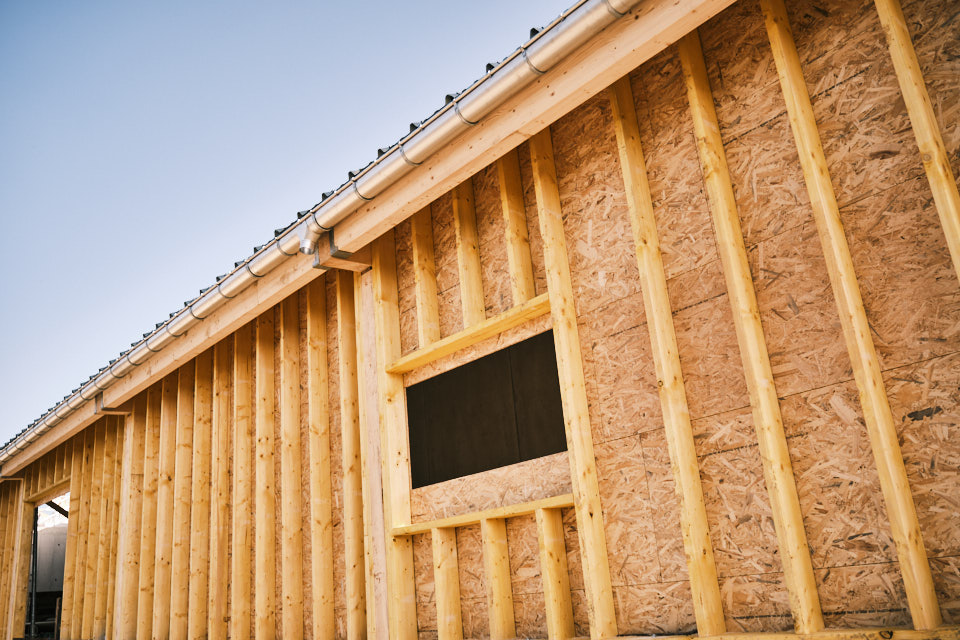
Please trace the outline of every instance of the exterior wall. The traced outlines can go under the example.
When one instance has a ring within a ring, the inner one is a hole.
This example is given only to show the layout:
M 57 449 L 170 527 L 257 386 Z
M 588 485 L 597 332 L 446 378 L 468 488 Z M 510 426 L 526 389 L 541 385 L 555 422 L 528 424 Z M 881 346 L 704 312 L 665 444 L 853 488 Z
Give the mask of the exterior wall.
M 447 637 L 438 607 L 449 606 L 450 576 L 438 578 L 437 520 L 487 513 L 455 528 L 456 604 L 464 637 L 491 637 L 492 602 L 480 523 L 491 511 L 577 492 L 570 475 L 593 463 L 564 453 L 410 491 L 390 430 L 402 431 L 388 389 L 392 375 L 405 387 L 553 327 L 549 308 L 492 336 L 396 375 L 390 353 L 411 358 L 430 345 L 417 337 L 426 315 L 418 304 L 414 229 L 409 219 L 375 244 L 385 251 L 362 276 L 327 273 L 132 399 L 125 417 L 105 416 L 0 486 L 0 630 L 16 638 L 23 620 L 25 514 L 35 501 L 71 490 L 62 637 L 387 637 L 404 637 L 402 594 L 411 594 L 418 637 Z M 910 627 L 912 622 L 878 474 L 815 222 L 759 3 L 742 0 L 699 29 L 771 366 L 825 624 L 829 628 Z M 871 4 L 791 2 L 788 11 L 900 442 L 943 621 L 960 625 L 960 394 L 960 289 L 876 12 Z M 602 92 L 550 126 L 584 378 L 616 629 L 622 635 L 696 632 L 696 623 L 677 498 L 609 96 Z M 727 631 L 790 631 L 794 625 L 751 406 L 677 48 L 674 44 L 629 75 L 645 158 Z M 472 332 L 463 312 L 464 276 L 479 277 L 484 317 L 495 320 L 525 301 L 513 298 L 499 169 L 493 163 L 468 180 L 475 206 L 479 271 L 464 270 L 453 193 L 438 198 L 427 210 L 434 254 L 438 334 L 445 340 Z M 903 6 L 955 174 L 960 173 L 960 14 L 929 0 L 914 0 Z M 505 519 L 514 628 L 520 637 L 547 637 L 551 611 L 541 564 L 545 544 L 537 507 Z M 578 506 L 560 509 L 574 632 L 590 636 L 590 589 L 603 571 L 586 569 Z M 529 143 L 517 148 L 534 294 L 560 304 L 550 287 Z M 392 537 L 391 519 L 425 527 L 423 532 Z M 395 283 L 384 255 L 396 260 Z

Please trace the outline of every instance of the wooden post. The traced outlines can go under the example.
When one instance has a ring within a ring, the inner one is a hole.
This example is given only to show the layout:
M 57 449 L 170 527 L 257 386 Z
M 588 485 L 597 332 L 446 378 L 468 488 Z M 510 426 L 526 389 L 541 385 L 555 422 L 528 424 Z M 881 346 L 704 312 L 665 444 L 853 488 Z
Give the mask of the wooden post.
M 463 316 L 463 325 L 465 329 L 485 319 L 485 307 L 483 294 L 479 246 L 472 177 L 453 189 L 452 196 L 457 252 L 461 304 Z
M 101 504 L 96 576 L 97 582 L 94 603 L 94 613 L 92 638 L 103 638 L 106 633 L 106 612 L 108 596 L 110 567 L 110 544 L 113 532 L 113 523 L 114 509 L 113 502 L 118 446 L 120 439 L 119 416 L 108 416 L 107 423 L 101 496 Z
M 207 617 L 207 635 L 212 640 L 223 640 L 227 639 L 228 617 L 229 553 L 228 544 L 231 524 L 230 493 L 230 442 L 232 414 L 232 339 L 228 338 L 214 346 L 213 370 L 212 447 L 211 474 L 210 553 Z
M 366 636 L 366 591 L 364 545 L 364 510 L 359 409 L 359 398 L 354 287 L 354 274 L 339 270 L 336 275 L 338 361 L 343 488 L 343 516 L 347 638 L 354 640 L 363 640 Z
M 899 0 L 874 0 L 887 41 L 894 67 L 919 149 L 924 167 L 938 212 L 956 273 L 960 278 L 960 193 L 950 165 L 942 136 L 911 39 Z
M 108 559 L 108 579 L 107 590 L 105 638 L 115 639 L 114 626 L 115 622 L 116 584 L 119 574 L 120 557 L 119 550 L 120 529 L 119 524 L 120 518 L 121 484 L 123 468 L 122 464 L 127 438 L 132 437 L 131 413 L 122 418 L 118 417 L 118 438 L 116 448 L 117 455 L 114 465 L 114 477 L 112 503 L 111 507 L 112 511 Z
M 389 534 L 390 528 L 409 523 L 411 518 L 410 497 L 411 486 L 405 398 L 402 375 L 388 373 L 386 368 L 400 356 L 399 313 L 394 233 L 391 229 L 374 242 L 373 253 L 374 288 L 374 312 L 376 328 L 377 358 L 377 380 L 381 433 L 382 471 L 386 536 L 387 591 L 390 637 L 395 640 L 414 640 L 417 636 L 417 624 L 412 542 L 409 536 L 394 537 Z
M 189 586 L 188 639 L 199 640 L 207 636 L 207 617 L 211 508 L 211 474 L 213 390 L 213 350 L 209 349 L 196 357 L 195 364 L 194 416 L 191 502 L 190 571 Z
M 196 362 L 190 361 L 179 369 L 177 401 L 173 526 L 171 568 L 171 593 L 169 637 L 173 640 L 185 640 L 188 636 L 190 560 L 191 529 L 193 444 L 195 409 Z
M 418 339 L 418 345 L 421 349 L 440 339 L 439 313 L 431 209 L 429 205 L 411 217 L 412 256 L 415 281 Z
M 112 422 L 108 417 L 94 424 L 95 436 L 92 466 L 89 518 L 84 576 L 81 626 L 80 633 L 83 639 L 93 638 L 94 619 L 98 579 L 97 571 L 99 566 L 100 546 L 101 514 L 104 505 L 102 501 L 104 477 L 105 450 L 107 442 L 107 423 Z
M 79 518 L 79 507 L 81 502 L 82 486 L 83 435 L 81 432 L 71 440 L 70 485 L 70 499 L 67 538 L 65 547 L 64 572 L 62 587 L 63 594 L 61 602 L 61 634 L 64 640 L 71 640 L 71 619 L 77 566 L 76 555 Z M 6 574 L 7 550 L 7 541 L 0 537 L 3 545 L 3 559 L 0 563 L 0 610 L 6 601 L 5 586 L 9 584 Z M 0 611 L 0 634 L 3 634 L 3 611 Z M 0 536 L 6 532 L 0 527 Z M 136 581 L 135 576 L 133 582 L 135 589 Z
M 697 456 L 690 419 L 656 224 L 640 138 L 639 128 L 629 77 L 625 76 L 608 90 L 612 110 L 644 302 L 644 308 L 658 382 L 659 396 L 664 419 L 665 433 L 680 511 L 681 529 L 698 631 L 702 635 L 720 635 L 726 630 L 717 574 L 707 520 Z
M 13 605 L 13 577 L 14 557 L 16 553 L 16 528 L 18 520 L 17 511 L 21 481 L 11 480 L 0 484 L 0 507 L 4 515 L 3 526 L 0 532 L 3 546 L 0 564 L 0 636 L 6 640 L 13 637 L 10 618 Z M 72 550 L 68 539 L 67 552 L 69 558 Z M 76 447 L 82 451 L 82 433 L 80 437 L 81 447 Z
M 463 640 L 462 626 L 457 549 L 456 528 L 433 528 L 431 532 L 438 638 L 440 640 Z
M 253 411 L 253 326 L 249 323 L 239 328 L 234 334 L 233 399 L 233 457 L 232 528 L 230 582 L 230 637 L 249 639 L 251 635 L 251 552 L 253 544 L 252 527 L 252 452 L 254 436 Z
M 919 630 L 933 629 L 941 624 L 940 612 L 913 499 L 904 465 L 896 428 L 884 386 L 879 362 L 872 338 L 851 255 L 845 236 L 820 137 L 783 0 L 762 0 L 761 4 L 802 168 L 855 378 L 888 514 L 914 627 Z
M 275 479 L 274 451 L 275 429 L 275 347 L 274 343 L 275 323 L 275 309 L 270 309 L 257 319 L 256 330 L 256 447 L 255 540 L 255 573 L 257 577 L 255 588 L 255 637 L 259 640 L 271 640 L 276 637 L 275 598 L 276 585 L 275 580 Z
M 679 48 L 705 183 L 743 364 L 764 471 L 764 477 L 770 500 L 795 627 L 798 633 L 812 633 L 823 629 L 823 621 L 793 473 L 785 436 L 773 377 L 762 329 L 757 301 L 743 240 L 738 214 L 698 34 L 695 30 L 680 41 Z
M 303 637 L 302 533 L 301 512 L 301 469 L 299 343 L 298 298 L 291 295 L 280 304 L 280 386 L 279 401 L 280 405 L 281 499 L 281 564 L 284 578 L 281 584 L 281 636 L 286 640 L 296 640 Z
M 153 613 L 157 509 L 158 470 L 160 439 L 161 383 L 156 383 L 147 390 L 143 472 L 143 485 L 140 536 L 140 544 L 137 610 L 136 618 L 137 628 L 136 636 L 141 639 L 151 637 Z
M 491 640 L 508 640 L 516 637 L 516 632 L 505 518 L 481 520 L 481 529 L 484 571 L 484 580 L 486 592 L 490 634 Z
M 549 640 L 565 640 L 574 637 L 575 633 L 562 520 L 560 509 L 537 509 L 536 516 L 540 556 L 541 574 L 546 605 L 546 617 Z
M 512 304 L 516 306 L 536 296 L 535 283 L 527 227 L 518 151 L 514 149 L 497 160 L 497 164 L 500 194 L 512 297 Z
M 11 600 L 12 610 L 8 617 L 13 626 L 9 630 L 11 636 L 25 628 L 27 596 L 29 585 L 30 560 L 32 547 L 32 530 L 34 522 L 33 518 L 35 505 L 26 501 L 27 482 L 20 483 L 15 504 L 15 512 L 18 516 L 13 555 L 14 565 L 12 575 L 13 598 Z
M 77 471 L 82 473 L 81 492 L 78 498 L 79 505 L 76 552 L 75 557 L 75 577 L 73 586 L 72 605 L 69 634 L 70 638 L 77 639 L 81 637 L 83 613 L 84 589 L 86 577 L 86 553 L 90 521 L 90 512 L 93 477 L 93 462 L 95 431 L 95 425 L 90 425 L 78 437 L 82 444 L 83 451 L 81 468 Z
M 165 640 L 169 637 L 170 621 L 171 583 L 171 570 L 174 517 L 174 478 L 176 462 L 176 442 L 179 371 L 165 377 L 162 382 L 161 397 L 160 435 L 157 500 L 155 565 L 154 574 L 154 595 L 152 633 L 154 638 Z
M 328 276 L 316 279 L 306 287 L 306 336 L 308 424 L 308 447 L 310 464 L 308 469 L 311 553 L 311 575 L 313 614 L 313 638 L 335 637 L 333 529 L 329 399 L 327 347 L 326 300 L 326 281 L 334 272 Z M 352 272 L 337 271 L 345 277 L 352 282 Z M 348 524 L 344 514 L 344 535 L 346 541 Z M 346 560 L 347 579 L 349 580 L 350 560 Z M 343 395 L 344 382 L 341 378 L 340 388 Z M 349 499 L 344 490 L 344 502 Z M 348 473 L 344 467 L 344 478 Z
M 539 221 L 544 247 L 544 256 L 553 323 L 553 329 L 573 491 L 575 498 L 578 530 L 592 639 L 617 636 L 617 630 L 595 460 L 578 332 L 575 306 L 566 247 L 552 142 L 549 127 L 530 138 L 530 148 Z

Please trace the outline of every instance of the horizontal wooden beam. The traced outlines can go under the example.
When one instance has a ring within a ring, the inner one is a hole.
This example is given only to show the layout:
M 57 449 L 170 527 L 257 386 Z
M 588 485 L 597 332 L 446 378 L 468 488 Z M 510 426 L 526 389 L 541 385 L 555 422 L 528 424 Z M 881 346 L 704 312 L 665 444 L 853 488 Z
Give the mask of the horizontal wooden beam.
M 399 374 L 408 372 L 499 334 L 530 320 L 547 314 L 550 310 L 549 294 L 542 294 L 495 316 L 491 317 L 469 328 L 446 337 L 422 349 L 418 349 L 395 361 L 386 371 L 392 374 Z
M 473 525 L 488 519 L 509 518 L 532 514 L 539 509 L 564 508 L 574 506 L 573 494 L 563 494 L 558 496 L 522 503 L 459 515 L 446 518 L 422 522 L 393 528 L 390 533 L 395 537 L 408 536 L 429 532 L 433 529 L 452 528 Z

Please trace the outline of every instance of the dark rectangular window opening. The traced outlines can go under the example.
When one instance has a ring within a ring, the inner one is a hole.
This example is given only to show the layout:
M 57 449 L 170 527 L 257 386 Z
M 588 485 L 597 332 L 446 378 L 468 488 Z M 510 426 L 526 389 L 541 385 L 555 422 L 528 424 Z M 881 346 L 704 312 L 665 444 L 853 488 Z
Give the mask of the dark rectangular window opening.
M 546 332 L 407 388 L 407 403 L 412 485 L 416 488 L 560 452 L 567 450 L 554 344 L 551 332 Z

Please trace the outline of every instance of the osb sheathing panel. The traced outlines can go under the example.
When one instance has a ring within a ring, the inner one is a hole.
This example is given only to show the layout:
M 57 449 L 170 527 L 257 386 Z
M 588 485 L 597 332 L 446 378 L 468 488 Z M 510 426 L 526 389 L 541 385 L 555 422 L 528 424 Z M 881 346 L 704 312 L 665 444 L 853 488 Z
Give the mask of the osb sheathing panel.
M 416 306 L 415 278 L 413 266 L 411 227 L 411 220 L 406 220 L 395 228 L 395 245 L 398 285 L 398 300 L 400 312 L 400 326 L 401 350 L 404 355 L 418 348 L 418 331 L 417 326 L 418 318 Z
M 457 332 L 463 328 L 463 317 L 460 299 L 456 237 L 451 193 L 446 193 L 431 204 L 439 310 L 440 330 L 442 338 Z
M 538 295 L 547 292 L 545 267 L 542 238 L 540 232 L 537 208 L 532 175 L 532 170 L 528 144 L 524 143 L 518 147 L 524 203 L 527 222 L 528 237 L 531 250 L 531 258 L 535 282 L 535 290 Z
M 473 184 L 482 279 L 486 317 L 501 313 L 513 305 L 510 286 L 504 224 L 500 194 L 498 173 L 496 165 L 490 165 L 473 176 Z

